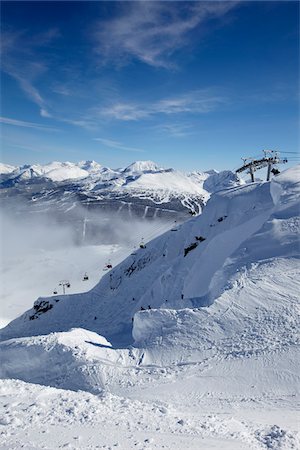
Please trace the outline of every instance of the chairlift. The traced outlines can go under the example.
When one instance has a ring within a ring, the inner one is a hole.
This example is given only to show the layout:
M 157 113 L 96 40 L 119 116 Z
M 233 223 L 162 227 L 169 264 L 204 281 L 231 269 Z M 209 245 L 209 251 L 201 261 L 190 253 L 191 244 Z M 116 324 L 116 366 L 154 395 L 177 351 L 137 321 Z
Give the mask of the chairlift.
M 54 289 L 53 294 L 56 295 L 58 294 L 57 289 Z
M 105 265 L 103 269 L 103 271 L 108 271 L 108 270 L 112 269 L 113 266 L 112 265 L 110 261 L 110 259 Z
M 83 281 L 85 281 L 89 280 L 89 278 L 87 274 L 88 273 L 85 273 L 83 279 Z
M 172 226 L 171 231 L 177 231 L 178 230 L 177 226 L 177 222 L 175 219 L 173 227 Z
M 274 167 L 271 171 L 271 172 L 274 176 L 280 174 L 280 171 L 276 168 Z
M 141 242 L 139 246 L 141 249 L 145 249 L 146 247 L 145 243 L 144 242 L 144 237 L 143 239 L 142 237 Z
M 64 295 L 65 293 L 65 288 L 70 288 L 71 286 L 70 282 L 67 280 L 63 280 L 59 282 L 59 286 L 62 286 L 63 292 Z

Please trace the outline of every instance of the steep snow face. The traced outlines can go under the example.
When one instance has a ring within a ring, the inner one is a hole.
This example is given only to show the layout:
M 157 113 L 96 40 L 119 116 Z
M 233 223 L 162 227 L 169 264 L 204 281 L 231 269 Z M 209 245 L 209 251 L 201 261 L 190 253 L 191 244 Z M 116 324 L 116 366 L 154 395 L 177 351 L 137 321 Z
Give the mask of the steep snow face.
M 209 201 L 202 215 L 191 220 L 148 243 L 145 249 L 141 249 L 126 259 L 122 263 L 112 270 L 88 293 L 75 295 L 41 298 L 36 302 L 34 308 L 8 325 L 2 332 L 2 339 L 18 336 L 27 336 L 67 330 L 71 327 L 80 327 L 89 329 L 105 336 L 114 343 L 125 344 L 131 341 L 132 317 L 142 308 L 168 309 L 196 308 L 212 305 L 226 288 L 228 280 L 238 271 L 252 263 L 279 258 L 295 258 L 298 252 L 299 220 L 298 200 L 300 191 L 299 165 L 297 168 L 288 170 L 270 182 L 258 183 L 229 189 L 213 195 Z

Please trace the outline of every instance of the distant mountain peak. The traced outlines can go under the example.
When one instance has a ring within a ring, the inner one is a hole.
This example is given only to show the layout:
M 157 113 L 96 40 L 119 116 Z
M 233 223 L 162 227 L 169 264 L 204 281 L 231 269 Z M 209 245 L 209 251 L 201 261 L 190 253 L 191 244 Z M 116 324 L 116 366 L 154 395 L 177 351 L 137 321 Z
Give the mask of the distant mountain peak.
M 128 166 L 124 169 L 124 172 L 134 174 L 136 174 L 144 172 L 148 172 L 152 171 L 154 172 L 159 171 L 165 169 L 160 168 L 157 164 L 152 161 L 148 160 L 142 161 L 144 160 L 140 160 L 134 162 Z
M 0 174 L 8 174 L 13 172 L 16 168 L 16 166 L 13 166 L 8 164 L 0 163 Z

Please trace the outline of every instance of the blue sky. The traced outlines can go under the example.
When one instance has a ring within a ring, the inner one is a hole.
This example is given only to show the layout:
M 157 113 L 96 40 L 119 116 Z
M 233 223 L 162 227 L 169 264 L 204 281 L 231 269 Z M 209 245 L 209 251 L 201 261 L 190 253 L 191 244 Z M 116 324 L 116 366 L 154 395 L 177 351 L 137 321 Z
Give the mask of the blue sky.
M 1 162 L 14 164 L 45 163 L 54 160 L 94 160 L 111 167 L 125 166 L 135 160 L 153 160 L 161 165 L 185 170 L 232 169 L 239 167 L 241 156 L 257 155 L 265 148 L 295 153 L 299 147 L 299 3 L 286 1 L 186 2 L 58 2 L 2 2 L 1 144 Z

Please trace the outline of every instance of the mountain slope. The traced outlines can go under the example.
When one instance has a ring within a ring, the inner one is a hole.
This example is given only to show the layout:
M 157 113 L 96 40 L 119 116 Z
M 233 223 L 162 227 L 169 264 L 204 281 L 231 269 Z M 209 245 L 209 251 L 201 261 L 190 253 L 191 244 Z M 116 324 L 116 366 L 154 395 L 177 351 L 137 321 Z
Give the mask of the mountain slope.
M 285 172 L 270 182 L 253 184 L 224 191 L 213 195 L 202 215 L 190 220 L 174 231 L 170 231 L 148 243 L 146 249 L 141 249 L 129 257 L 111 271 L 89 293 L 38 299 L 34 308 L 2 330 L 2 339 L 11 337 L 44 334 L 53 331 L 67 330 L 71 327 L 81 327 L 100 333 L 113 342 L 129 343 L 132 325 L 131 319 L 141 307 L 182 309 L 200 307 L 211 305 L 226 288 L 229 279 L 244 267 L 264 261 L 282 258 L 296 258 L 298 254 L 298 234 L 299 230 L 298 201 L 300 187 L 298 167 Z
M 142 448 L 236 449 L 267 450 L 287 450 L 299 448 L 300 440 L 297 421 L 300 377 L 299 362 L 299 292 L 300 288 L 299 237 L 299 167 L 289 170 L 267 183 L 258 183 L 221 192 L 212 196 L 202 215 L 159 237 L 126 259 L 102 279 L 91 291 L 84 294 L 39 299 L 33 308 L 2 330 L 0 379 L 3 411 L 0 421 L 2 436 L 10 449 L 18 449 L 24 444 L 31 448 L 49 447 L 92 448 L 121 445 L 123 449 Z M 141 305 L 147 308 L 148 301 L 152 309 L 140 310 Z

